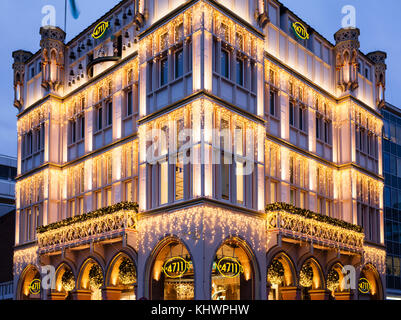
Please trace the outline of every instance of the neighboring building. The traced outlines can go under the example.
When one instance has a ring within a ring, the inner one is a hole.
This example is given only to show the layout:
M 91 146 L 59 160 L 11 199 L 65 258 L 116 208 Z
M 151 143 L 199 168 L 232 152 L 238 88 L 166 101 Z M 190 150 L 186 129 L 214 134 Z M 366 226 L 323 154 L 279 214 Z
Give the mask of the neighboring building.
M 17 158 L 1 155 L 0 156 L 0 216 L 1 216 L 15 209 L 15 179 L 17 172 Z
M 382 117 L 379 110 L 384 103 L 386 54 L 380 51 L 364 54 L 359 49 L 359 29 L 342 29 L 335 33 L 335 45 L 328 41 L 288 9 L 276 1 L 151 0 L 143 1 L 122 2 L 66 44 L 65 34 L 59 27 L 41 27 L 40 51 L 34 54 L 20 50 L 13 53 L 15 105 L 18 109 L 18 172 L 16 190 L 17 205 L 14 262 L 14 288 L 16 299 L 272 299 L 383 299 L 385 295 L 386 256 L 384 242 L 382 147 Z M 364 277 L 369 283 L 366 294 L 342 286 L 342 267 L 355 266 L 355 282 Z M 34 280 L 39 279 L 43 265 L 52 265 L 56 270 L 56 287 L 35 293 Z
M 15 232 L 15 179 L 17 172 L 17 158 L 1 155 L 0 156 L 0 257 L 0 300 L 9 299 L 13 299 L 13 259 Z
M 387 263 L 386 267 L 387 273 L 387 290 L 386 294 L 388 299 L 401 299 L 401 275 L 400 271 L 401 251 L 401 157 L 401 110 L 390 104 L 386 103 L 381 112 L 384 118 L 383 143 L 383 162 L 385 182 L 384 195 L 385 241 L 387 252 Z
M 14 298 L 13 283 L 13 260 L 15 232 L 15 209 L 5 214 L 0 217 L 0 257 L 1 255 L 0 264 L 0 300 L 12 299 Z

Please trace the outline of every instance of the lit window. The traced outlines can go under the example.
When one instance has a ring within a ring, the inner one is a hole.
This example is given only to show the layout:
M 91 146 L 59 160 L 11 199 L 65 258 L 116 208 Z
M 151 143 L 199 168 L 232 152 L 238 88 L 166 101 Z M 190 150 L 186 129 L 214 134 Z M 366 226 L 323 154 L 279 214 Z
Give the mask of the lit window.
M 176 162 L 175 187 L 175 199 L 178 200 L 182 200 L 184 197 L 184 170 L 183 163 L 179 161 L 178 157 Z
M 111 206 L 112 204 L 112 189 L 110 188 L 106 190 L 106 206 Z
M 162 204 L 166 204 L 168 201 L 168 161 L 166 160 L 160 164 L 160 184 L 161 188 L 160 195 L 160 203 Z
M 241 162 L 236 162 L 236 168 L 237 190 L 237 201 L 239 204 L 243 204 L 244 202 L 244 164 Z
M 126 183 L 125 184 L 125 201 L 130 202 L 132 202 L 132 183 L 131 181 Z
M 293 204 L 291 205 L 296 206 L 296 190 L 294 189 L 290 189 L 290 204 Z
M 275 182 L 271 182 L 270 185 L 270 202 L 272 203 L 276 203 L 277 201 L 277 183 Z

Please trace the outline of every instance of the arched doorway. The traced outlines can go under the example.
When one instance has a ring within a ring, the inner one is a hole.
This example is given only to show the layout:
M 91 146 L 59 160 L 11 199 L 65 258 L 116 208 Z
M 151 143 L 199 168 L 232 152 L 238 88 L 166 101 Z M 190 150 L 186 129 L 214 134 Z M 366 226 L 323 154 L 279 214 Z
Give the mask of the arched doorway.
M 111 287 L 117 287 L 120 291 L 120 300 L 136 300 L 137 276 L 137 270 L 136 266 L 134 262 L 127 254 L 123 253 L 119 253 L 112 261 L 109 268 L 109 277 L 108 282 Z
M 18 291 L 18 300 L 41 300 L 41 279 L 40 274 L 38 270 L 35 266 L 29 265 L 24 270 L 21 274 Z
M 152 300 L 194 300 L 194 270 L 191 257 L 185 245 L 177 239 L 172 238 L 162 243 L 152 264 L 151 273 L 151 292 L 150 296 Z
M 104 282 L 103 270 L 98 262 L 91 258 L 90 257 L 83 265 L 81 269 L 80 276 L 80 282 L 79 289 L 90 290 L 91 296 L 91 300 L 102 300 L 102 296 L 101 287 L 103 286 Z
M 286 297 L 282 295 L 282 288 L 286 288 L 295 286 L 296 280 L 296 274 L 294 266 L 291 260 L 287 255 L 283 253 L 279 253 L 272 260 L 268 268 L 267 273 L 267 282 L 269 286 L 268 295 L 268 300 L 279 300 L 286 299 Z
M 382 285 L 379 274 L 374 266 L 370 264 L 366 264 L 362 269 L 358 283 L 358 300 L 383 300 L 383 290 Z
M 71 299 L 71 292 L 75 289 L 76 281 L 76 280 L 71 268 L 66 263 L 62 263 L 64 264 L 60 265 L 56 272 L 56 288 L 57 292 L 61 292 L 65 294 L 65 299 L 67 300 Z
M 303 263 L 298 276 L 299 281 L 299 285 L 301 288 L 301 300 L 309 300 L 311 299 L 310 295 L 312 290 L 323 289 L 324 287 L 323 278 L 323 274 L 320 266 L 316 260 L 312 258 L 310 258 Z
M 251 260 L 251 254 L 246 245 L 239 239 L 234 238 L 224 242 L 217 251 L 214 259 L 212 268 L 211 295 L 212 300 L 250 300 L 254 298 L 255 283 L 254 285 L 255 274 L 253 264 Z

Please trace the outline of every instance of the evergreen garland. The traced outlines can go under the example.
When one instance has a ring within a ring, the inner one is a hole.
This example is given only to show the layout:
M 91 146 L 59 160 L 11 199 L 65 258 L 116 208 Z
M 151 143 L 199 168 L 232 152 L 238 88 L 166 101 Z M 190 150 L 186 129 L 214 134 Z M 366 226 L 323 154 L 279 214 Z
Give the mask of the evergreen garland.
M 282 264 L 278 259 L 274 259 L 268 269 L 268 281 L 272 284 L 277 284 L 277 285 L 281 284 L 284 278 L 284 268 Z
M 68 226 L 77 223 L 109 214 L 124 210 L 134 210 L 138 213 L 138 204 L 133 202 L 122 202 L 106 207 L 104 207 L 81 215 L 73 216 L 75 217 L 70 217 L 64 220 L 43 226 L 39 226 L 37 229 L 37 233 L 43 233 L 47 231 L 57 229 L 64 226 Z
M 298 208 L 292 205 L 287 203 L 277 202 L 278 203 L 268 204 L 265 209 L 266 212 L 274 211 L 278 211 L 282 210 L 290 213 L 303 216 L 303 217 L 330 224 L 339 227 L 356 232 L 363 233 L 363 229 L 361 226 L 352 224 L 339 219 L 334 218 L 324 215 L 319 214 L 309 210 L 305 209 Z
M 340 284 L 339 281 L 339 276 L 338 272 L 334 269 L 331 269 L 328 275 L 327 280 L 327 289 L 333 292 L 335 292 L 338 288 Z
M 89 272 L 89 282 L 92 289 L 99 289 L 103 284 L 103 275 L 100 266 L 96 264 L 93 264 Z
M 62 281 L 62 286 L 64 289 L 64 290 L 68 292 L 73 290 L 75 287 L 75 279 L 73 274 L 71 270 L 69 269 L 67 269 L 63 274 L 61 281 Z
M 307 288 L 311 287 L 313 278 L 313 270 L 311 265 L 309 264 L 311 263 L 305 263 L 302 267 L 299 276 L 299 283 L 302 287 L 306 287 Z
M 136 269 L 134 263 L 129 259 L 125 257 L 124 257 L 119 267 L 119 278 L 120 282 L 124 285 L 131 285 L 135 283 L 136 281 Z

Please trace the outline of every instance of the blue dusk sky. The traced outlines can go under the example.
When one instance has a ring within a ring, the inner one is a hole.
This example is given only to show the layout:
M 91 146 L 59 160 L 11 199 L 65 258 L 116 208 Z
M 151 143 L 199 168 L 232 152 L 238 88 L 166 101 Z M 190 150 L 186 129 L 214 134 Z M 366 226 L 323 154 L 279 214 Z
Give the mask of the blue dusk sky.
M 401 73 L 401 34 L 399 26 L 398 17 L 401 12 L 401 0 L 303 0 L 282 0 L 281 2 L 332 43 L 334 43 L 333 35 L 341 26 L 342 15 L 341 10 L 344 5 L 353 5 L 356 9 L 356 25 L 361 31 L 360 41 L 361 45 L 361 51 L 365 53 L 378 50 L 387 51 L 387 88 L 386 95 L 387 101 L 401 108 L 401 77 L 395 76 Z M 0 10 L 3 14 L 0 23 L 0 29 L 3 33 L 2 50 L 0 50 L 0 97 L 1 105 L 0 128 L 0 154 L 16 156 L 17 150 L 16 117 L 17 109 L 13 107 L 13 95 L 12 52 L 19 49 L 23 49 L 35 53 L 39 48 L 40 37 L 39 32 L 43 16 L 42 9 L 44 5 L 53 5 L 56 9 L 56 24 L 63 28 L 64 24 L 64 0 L 0 0 Z M 76 0 L 81 15 L 75 21 L 69 11 L 67 18 L 67 42 L 71 39 L 118 3 L 121 0 Z

